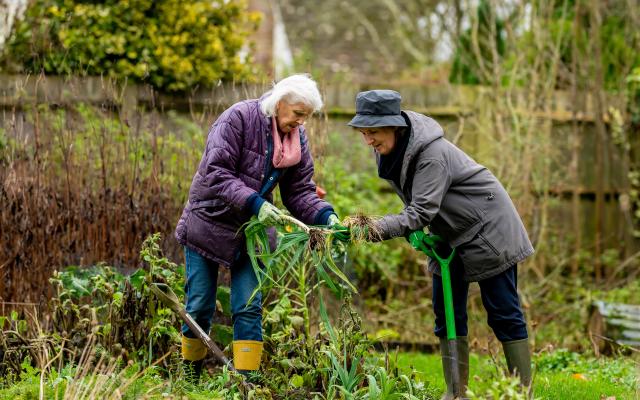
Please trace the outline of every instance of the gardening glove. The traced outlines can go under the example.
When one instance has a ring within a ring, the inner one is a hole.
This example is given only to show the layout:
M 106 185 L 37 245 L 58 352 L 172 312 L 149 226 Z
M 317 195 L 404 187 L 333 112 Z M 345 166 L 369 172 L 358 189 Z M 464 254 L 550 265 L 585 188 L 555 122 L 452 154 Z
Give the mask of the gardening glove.
M 259 210 L 258 215 L 258 219 L 263 225 L 271 226 L 284 223 L 284 218 L 283 220 L 284 213 L 279 209 L 269 202 L 265 201 Z
M 333 237 L 338 241 L 346 243 L 350 242 L 350 233 L 348 228 L 340 224 L 340 220 L 336 214 L 331 214 L 328 219 L 327 225 L 334 230 Z
M 435 250 L 436 247 L 445 242 L 439 235 L 428 234 L 423 237 L 423 243 L 429 247 Z
M 407 236 L 407 240 L 415 250 L 424 252 L 424 253 L 433 258 L 437 247 L 440 243 L 444 243 L 444 240 L 439 235 L 426 234 L 421 230 L 417 230 L 412 232 Z
M 338 225 L 340 222 L 339 217 L 335 214 L 331 213 L 327 221 L 327 225 L 331 227 L 331 226 Z
M 413 231 L 407 236 L 407 240 L 415 250 L 420 251 L 424 251 L 424 239 L 427 235 L 421 230 L 415 230 L 417 231 Z

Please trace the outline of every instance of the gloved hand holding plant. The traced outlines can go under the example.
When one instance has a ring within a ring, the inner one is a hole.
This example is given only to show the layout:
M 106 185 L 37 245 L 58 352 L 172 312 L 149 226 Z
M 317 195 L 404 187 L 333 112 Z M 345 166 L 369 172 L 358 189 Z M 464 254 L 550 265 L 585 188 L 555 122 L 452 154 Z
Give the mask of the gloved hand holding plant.
M 285 223 L 284 218 L 283 219 L 284 213 L 280 209 L 276 207 L 272 204 L 267 201 L 265 201 L 262 205 L 259 210 L 258 216 L 258 220 L 263 224 L 267 226 L 272 226 Z
M 410 233 L 406 238 L 407 240 L 415 250 L 425 252 L 435 252 L 437 245 L 445 242 L 440 236 L 431 234 L 427 234 L 421 230 L 417 230 Z

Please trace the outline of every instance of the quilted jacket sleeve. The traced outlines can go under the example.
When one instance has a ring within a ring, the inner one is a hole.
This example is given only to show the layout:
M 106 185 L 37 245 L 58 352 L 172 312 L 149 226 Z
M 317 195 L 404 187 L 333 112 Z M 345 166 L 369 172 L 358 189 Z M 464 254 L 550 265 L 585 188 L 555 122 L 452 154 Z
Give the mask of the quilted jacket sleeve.
M 240 105 L 235 108 L 232 108 L 223 113 L 212 127 L 208 136 L 206 153 L 201 163 L 199 170 L 210 189 L 209 193 L 213 193 L 237 211 L 241 211 L 245 205 L 249 197 L 257 191 L 247 186 L 239 177 L 237 170 L 238 162 L 243 153 L 244 133 L 245 123 Z
M 446 165 L 441 160 L 428 159 L 420 161 L 413 178 L 412 200 L 401 213 L 386 215 L 377 222 L 381 232 L 381 236 L 383 240 L 406 235 L 411 231 L 420 229 L 429 224 L 438 212 L 443 199 L 451 183 L 451 174 Z

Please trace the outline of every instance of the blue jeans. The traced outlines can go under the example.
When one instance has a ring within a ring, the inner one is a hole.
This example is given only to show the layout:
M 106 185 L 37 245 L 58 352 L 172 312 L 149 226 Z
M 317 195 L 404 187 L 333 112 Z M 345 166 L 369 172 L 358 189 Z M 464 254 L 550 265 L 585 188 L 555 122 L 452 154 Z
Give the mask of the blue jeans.
M 498 339 L 502 342 L 524 339 L 528 337 L 525 319 L 519 301 L 517 291 L 517 265 L 514 264 L 507 270 L 495 276 L 479 281 L 482 302 L 487 314 L 487 321 Z M 462 279 L 462 263 L 456 255 L 451 264 L 451 276 L 452 294 L 454 306 L 456 332 L 457 336 L 467 336 L 467 302 L 469 283 Z M 435 335 L 441 338 L 446 338 L 446 326 L 443 296 L 442 278 L 433 273 L 433 306 L 436 317 L 435 322 Z
M 257 280 L 251 262 L 246 254 L 242 254 L 231 268 L 231 307 L 233 326 L 234 340 L 251 340 L 262 341 L 262 297 L 259 291 L 248 306 L 247 303 L 257 285 Z M 216 305 L 216 293 L 219 264 L 205 258 L 189 248 L 185 247 L 186 275 L 185 291 L 186 295 L 186 310 L 196 321 L 205 332 L 209 332 Z M 186 337 L 195 338 L 194 334 L 185 323 L 182 327 L 182 332 Z

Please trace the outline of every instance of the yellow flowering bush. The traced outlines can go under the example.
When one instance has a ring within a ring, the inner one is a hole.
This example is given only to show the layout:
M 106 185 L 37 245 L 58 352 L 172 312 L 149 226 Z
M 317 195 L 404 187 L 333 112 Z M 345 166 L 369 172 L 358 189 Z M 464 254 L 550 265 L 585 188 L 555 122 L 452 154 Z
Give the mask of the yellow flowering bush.
M 162 0 L 109 0 L 97 2 L 74 0 L 33 0 L 24 19 L 17 24 L 2 57 L 2 66 L 5 71 L 27 73 L 74 74 L 103 75 L 149 83 L 158 88 L 169 91 L 185 91 L 197 85 L 210 85 L 222 80 L 250 80 L 256 73 L 250 60 L 242 60 L 239 54 L 249 35 L 257 29 L 261 15 L 248 11 L 246 0 L 216 0 L 194 1 Z

